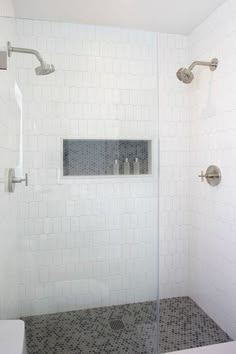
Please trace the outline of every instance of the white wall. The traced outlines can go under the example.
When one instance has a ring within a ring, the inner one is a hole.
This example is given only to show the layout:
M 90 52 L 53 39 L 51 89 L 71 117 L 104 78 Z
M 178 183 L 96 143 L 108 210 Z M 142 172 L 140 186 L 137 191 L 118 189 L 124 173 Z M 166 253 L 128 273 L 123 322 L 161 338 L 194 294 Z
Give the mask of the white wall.
M 173 68 L 186 61 L 186 38 L 182 36 L 160 35 L 157 42 L 156 34 L 151 33 L 87 26 L 48 23 L 48 22 L 18 20 L 17 25 L 17 40 L 11 38 L 12 44 L 39 49 L 49 61 L 55 63 L 57 70 L 55 74 L 47 77 L 36 77 L 33 70 L 37 63 L 32 57 L 12 55 L 11 63 L 17 63 L 17 76 L 24 100 L 24 148 L 25 170 L 29 172 L 30 186 L 27 190 L 22 186 L 18 186 L 19 229 L 23 247 L 23 264 L 19 287 L 22 314 L 29 314 L 152 299 L 156 298 L 157 258 L 156 250 L 157 232 L 157 165 L 154 178 L 125 180 L 109 179 L 98 179 L 63 182 L 58 178 L 60 163 L 60 137 L 119 138 L 140 138 L 154 139 L 154 163 L 157 158 L 157 110 L 160 116 L 161 158 L 161 172 L 160 259 L 161 297 L 183 296 L 187 294 L 187 225 L 185 212 L 186 206 L 186 176 L 180 172 L 187 166 L 187 100 L 181 100 Z M 160 71 L 159 89 L 160 97 L 157 107 L 157 66 Z M 71 256 L 77 259 L 66 266 Z M 87 229 L 82 232 L 81 219 Z M 102 226 L 97 224 L 99 215 L 99 223 L 106 216 Z M 92 230 L 87 225 L 96 222 Z M 81 97 L 88 90 L 90 95 Z M 177 90 L 173 99 L 173 87 Z M 103 94 L 95 98 L 98 91 Z M 114 198 L 116 202 L 111 211 Z M 173 179 L 172 170 L 176 173 Z M 78 287 L 82 289 L 78 295 Z
M 15 16 L 15 12 L 12 0 L 0 0 L 0 16 L 14 17 Z
M 7 71 L 0 71 L 0 246 L 0 319 L 13 318 L 18 316 L 18 296 L 17 292 L 18 276 L 17 269 L 18 271 L 17 253 L 19 249 L 17 247 L 16 226 L 17 208 L 17 194 L 10 194 L 5 191 L 6 171 L 9 167 L 15 167 L 18 161 L 19 125 L 19 117 L 15 97 L 15 71 L 13 63 L 9 63 L 9 67 Z M 0 49 L 6 49 L 6 43 L 7 39 L 14 38 L 15 34 L 14 20 L 5 20 L 0 19 Z M 14 15 L 11 1 L 0 1 L 0 15 L 6 15 L 10 16 Z
M 17 45 L 38 48 L 48 60 L 56 65 L 56 74 L 46 77 L 36 77 L 32 69 L 37 63 L 31 58 L 17 57 L 19 78 L 24 97 L 25 169 L 29 171 L 31 185 L 26 196 L 24 189 L 20 199 L 21 236 L 24 242 L 24 259 L 22 281 L 20 286 L 22 313 L 27 314 L 156 299 L 157 257 L 156 251 L 157 233 L 157 171 L 156 161 L 158 156 L 157 137 L 160 133 L 161 164 L 160 195 L 160 297 L 187 296 L 188 264 L 188 232 L 187 205 L 188 175 L 181 172 L 188 168 L 189 121 L 188 116 L 189 103 L 184 86 L 179 92 L 179 85 L 175 77 L 175 68 L 187 60 L 187 42 L 185 36 L 161 35 L 157 36 L 153 33 L 88 26 L 17 20 L 18 38 Z M 66 182 L 58 178 L 60 163 L 60 137 L 99 138 L 141 138 L 154 139 L 154 178 L 123 179 L 74 179 Z M 159 102 L 157 106 L 157 66 L 159 71 Z M 68 257 L 72 259 L 69 269 L 65 263 Z M 49 255 L 59 259 L 53 265 Z M 160 117 L 160 129 L 157 124 L 157 110 Z M 95 255 L 99 251 L 99 257 Z
M 187 88 L 183 87 L 180 93 L 173 69 L 186 61 L 186 40 L 185 36 L 161 35 L 157 36 L 153 33 L 87 26 L 60 24 L 38 21 L 17 20 L 17 38 L 9 38 L 14 45 L 36 48 L 42 52 L 46 59 L 56 65 L 56 73 L 47 77 L 36 77 L 33 70 L 38 62 L 30 56 L 13 55 L 10 61 L 11 65 L 17 64 L 17 78 L 23 95 L 24 123 L 24 149 L 25 171 L 29 172 L 30 187 L 18 186 L 19 234 L 23 251 L 23 262 L 19 288 L 22 315 L 117 303 L 149 300 L 156 298 L 157 261 L 156 245 L 157 239 L 157 137 L 159 132 L 161 153 L 160 234 L 160 297 L 187 296 L 188 230 L 186 214 L 187 177 L 182 172 L 188 164 L 187 152 L 188 144 L 188 101 L 183 94 Z M 133 179 L 83 179 L 64 182 L 59 179 L 61 137 L 100 138 L 141 138 L 154 139 L 154 177 Z M 157 105 L 157 71 L 159 66 L 159 105 Z M 157 125 L 158 112 L 160 116 L 160 130 Z
M 190 269 L 189 275 L 190 277 L 189 292 L 192 298 L 231 336 L 236 340 L 236 240 L 235 236 L 236 226 L 236 188 L 235 184 L 236 168 L 236 102 L 235 97 L 236 69 L 235 65 L 236 57 L 236 1 L 228 1 L 216 11 L 201 25 L 193 31 L 189 37 L 190 60 L 209 60 L 214 57 L 219 58 L 219 67 L 213 74 L 206 68 L 199 68 L 195 70 L 195 79 L 189 89 L 191 93 L 192 107 L 191 112 L 190 157 L 190 206 L 191 214 Z M 211 163 L 219 166 L 222 172 L 222 182 L 218 187 L 212 188 L 206 182 L 201 183 L 197 176 L 202 169 L 206 169 Z
M 29 174 L 29 186 L 26 191 L 22 186 L 19 201 L 19 227 L 23 250 L 20 290 L 21 314 L 34 314 L 141 301 L 152 300 L 157 296 L 157 155 L 157 35 L 153 33 L 99 27 L 37 21 L 17 20 L 17 46 L 36 48 L 48 61 L 55 64 L 56 72 L 48 76 L 36 76 L 34 71 L 37 61 L 33 58 L 16 54 L 13 59 L 17 64 L 17 72 L 23 95 L 24 111 L 24 135 L 25 169 Z M 61 137 L 96 138 L 140 138 L 153 139 L 154 163 L 154 175 L 149 177 L 125 178 L 85 178 L 66 180 L 60 178 Z
M 21 314 L 30 314 L 153 299 L 156 297 L 157 255 L 154 251 L 157 237 L 157 175 L 152 178 L 126 180 L 108 179 L 86 179 L 63 181 L 58 178 L 60 163 L 60 137 L 101 138 L 154 138 L 154 162 L 157 158 L 157 136 L 159 132 L 160 138 L 160 285 L 160 298 L 187 295 L 188 265 L 188 216 L 187 211 L 188 174 L 182 172 L 188 170 L 189 126 L 187 86 L 180 86 L 175 76 L 175 69 L 187 61 L 187 37 L 160 34 L 157 41 L 156 34 L 97 27 L 17 20 L 17 46 L 37 48 L 51 62 L 55 63 L 57 70 L 55 74 L 47 77 L 36 77 L 33 70 L 37 63 L 33 58 L 17 55 L 12 58 L 17 64 L 18 77 L 24 100 L 24 148 L 25 168 L 29 173 L 31 187 L 26 190 L 22 186 L 19 198 L 19 227 L 24 251 L 22 273 L 20 282 Z M 157 66 L 159 71 L 159 102 L 157 106 Z M 159 131 L 157 127 L 157 109 L 160 117 Z M 113 200 L 117 201 L 111 211 Z M 94 97 L 100 91 L 101 97 Z M 109 189 L 109 197 L 104 193 Z
M 188 293 L 188 239 L 189 233 L 188 202 L 188 188 L 189 144 L 189 109 L 190 107 L 187 88 L 178 82 L 175 75 L 176 69 L 188 61 L 187 54 L 187 37 L 179 35 L 159 34 L 158 39 L 159 102 L 159 120 L 160 152 L 160 224 L 160 297 L 164 298 L 178 296 L 186 296 Z

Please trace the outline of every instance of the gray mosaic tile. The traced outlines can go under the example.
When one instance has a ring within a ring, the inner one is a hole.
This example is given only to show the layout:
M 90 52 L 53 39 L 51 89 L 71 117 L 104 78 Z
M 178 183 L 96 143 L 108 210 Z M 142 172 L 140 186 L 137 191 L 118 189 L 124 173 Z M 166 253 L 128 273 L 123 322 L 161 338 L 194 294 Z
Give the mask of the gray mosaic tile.
M 123 168 L 125 159 L 128 158 L 130 165 L 130 173 L 133 174 L 133 163 L 138 156 L 140 167 L 140 174 L 148 174 L 148 141 L 142 140 L 88 140 L 66 139 L 63 142 L 63 176 L 109 175 L 113 175 L 113 165 L 116 158 L 119 162 L 119 173 L 124 174 Z
M 230 337 L 189 297 L 183 297 L 179 298 L 174 298 L 162 300 L 160 302 L 160 352 L 162 353 L 210 345 L 231 341 Z
M 179 298 L 160 300 L 160 321 L 159 326 L 157 326 L 157 308 L 155 302 L 149 302 L 91 309 L 61 313 L 28 317 L 22 319 L 26 322 L 26 331 L 28 354 L 104 354 L 108 353 L 121 354 L 153 354 L 158 352 L 157 344 L 158 340 L 157 335 L 157 327 L 160 329 L 160 352 L 165 353 L 171 351 L 226 342 L 231 340 L 212 320 L 208 315 L 204 312 L 188 297 Z

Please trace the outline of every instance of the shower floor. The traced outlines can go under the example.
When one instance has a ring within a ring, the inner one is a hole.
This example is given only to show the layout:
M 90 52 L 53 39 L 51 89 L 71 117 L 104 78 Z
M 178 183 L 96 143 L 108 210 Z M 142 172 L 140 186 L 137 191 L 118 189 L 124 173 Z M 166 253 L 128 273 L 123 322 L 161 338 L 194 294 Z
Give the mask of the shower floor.
M 26 333 L 28 354 L 122 354 L 126 353 L 131 354 L 146 354 L 157 353 L 157 325 L 156 306 L 155 302 L 140 303 L 98 308 L 53 314 L 27 317 L 23 318 L 26 325 Z M 160 352 L 164 353 L 184 349 L 197 347 L 226 342 L 231 340 L 227 334 L 200 308 L 188 297 L 165 299 L 160 301 Z

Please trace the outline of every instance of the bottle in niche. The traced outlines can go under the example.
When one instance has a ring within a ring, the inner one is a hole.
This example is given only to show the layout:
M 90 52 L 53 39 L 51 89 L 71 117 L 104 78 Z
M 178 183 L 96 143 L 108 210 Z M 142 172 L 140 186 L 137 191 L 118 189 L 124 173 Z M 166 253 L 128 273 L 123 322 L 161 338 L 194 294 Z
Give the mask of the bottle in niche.
M 140 175 L 140 164 L 138 158 L 135 158 L 135 160 L 133 166 L 134 174 L 138 175 L 139 173 Z
M 129 175 L 130 173 L 130 164 L 128 158 L 126 158 L 124 164 L 124 175 Z
M 115 175 L 119 175 L 119 163 L 117 159 L 116 159 L 113 165 L 113 174 Z

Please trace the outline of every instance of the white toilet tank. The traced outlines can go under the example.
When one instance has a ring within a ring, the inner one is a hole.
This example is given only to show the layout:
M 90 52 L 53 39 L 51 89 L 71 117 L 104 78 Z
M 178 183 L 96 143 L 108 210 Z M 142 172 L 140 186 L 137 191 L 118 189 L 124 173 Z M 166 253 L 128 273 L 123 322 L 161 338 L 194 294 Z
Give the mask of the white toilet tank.
M 20 320 L 1 320 L 0 323 L 0 354 L 26 354 L 25 328 L 24 322 Z

